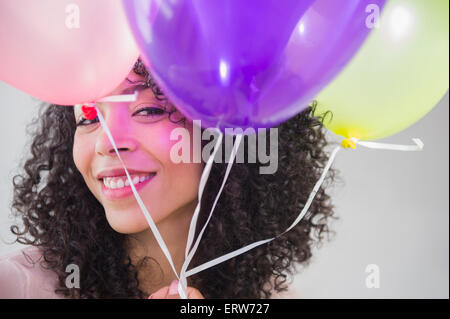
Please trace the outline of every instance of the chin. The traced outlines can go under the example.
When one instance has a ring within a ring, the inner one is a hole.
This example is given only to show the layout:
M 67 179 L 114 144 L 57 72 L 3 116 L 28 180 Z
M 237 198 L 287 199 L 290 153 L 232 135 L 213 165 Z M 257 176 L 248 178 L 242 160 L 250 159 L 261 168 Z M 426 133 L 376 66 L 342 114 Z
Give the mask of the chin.
M 149 228 L 149 226 L 143 213 L 140 209 L 137 211 L 120 211 L 108 210 L 106 213 L 106 217 L 108 222 L 112 229 L 119 233 L 124 234 L 133 234 L 141 232 Z

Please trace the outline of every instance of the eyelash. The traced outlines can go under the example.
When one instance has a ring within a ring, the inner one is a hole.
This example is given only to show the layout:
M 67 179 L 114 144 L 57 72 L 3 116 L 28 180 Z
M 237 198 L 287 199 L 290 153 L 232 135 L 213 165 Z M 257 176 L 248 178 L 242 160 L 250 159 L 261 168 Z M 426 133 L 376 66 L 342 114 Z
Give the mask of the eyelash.
M 163 108 L 159 107 L 144 107 L 139 109 L 132 114 L 132 116 L 136 115 L 143 116 L 153 116 L 164 115 L 166 112 Z M 98 117 L 92 120 L 86 120 L 86 119 L 82 117 L 78 123 L 77 122 L 76 126 L 85 126 L 99 122 Z M 143 115 L 139 115 L 139 113 L 146 111 L 150 113 L 150 114 Z M 85 122 L 91 122 L 86 124 Z
M 152 113 L 148 114 L 147 115 L 147 116 L 152 115 L 162 115 L 166 113 L 164 109 L 160 107 L 143 107 L 134 112 L 132 115 L 135 115 L 142 112 L 143 111 L 149 111 Z

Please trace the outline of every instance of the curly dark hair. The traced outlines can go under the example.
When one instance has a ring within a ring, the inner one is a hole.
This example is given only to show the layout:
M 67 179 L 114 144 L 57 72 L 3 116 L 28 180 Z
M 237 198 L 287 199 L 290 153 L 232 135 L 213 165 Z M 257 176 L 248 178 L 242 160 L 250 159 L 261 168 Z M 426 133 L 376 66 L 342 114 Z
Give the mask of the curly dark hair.
M 55 272 L 59 279 L 55 292 L 65 297 L 78 298 L 147 298 L 148 294 L 139 289 L 139 264 L 133 263 L 125 247 L 127 236 L 114 231 L 107 222 L 103 207 L 89 190 L 74 163 L 72 150 L 76 126 L 72 107 L 45 104 L 37 118 L 31 123 L 32 133 L 31 154 L 24 161 L 23 170 L 13 178 L 14 194 L 12 204 L 13 214 L 22 221 L 10 227 L 16 238 L 15 242 L 39 247 L 43 257 L 41 261 L 42 266 Z M 315 102 L 302 112 L 278 126 L 278 168 L 275 174 L 259 174 L 260 163 L 234 163 L 224 189 L 190 267 L 195 266 L 256 241 L 273 237 L 283 232 L 295 219 L 304 206 L 328 159 L 324 148 L 328 145 L 323 124 L 325 113 L 318 117 L 315 113 L 316 106 Z M 289 232 L 270 242 L 188 278 L 188 285 L 199 289 L 206 298 L 269 298 L 274 291 L 280 292 L 287 290 L 286 280 L 297 271 L 296 265 L 307 265 L 312 255 L 313 244 L 321 244 L 325 236 L 329 239 L 332 232 L 329 226 L 330 218 L 335 218 L 330 196 L 324 191 L 335 179 L 337 170 L 331 169 L 305 217 Z M 227 163 L 214 163 L 203 196 L 198 225 L 203 225 L 223 180 Z M 146 82 L 158 99 L 165 99 L 164 95 L 139 59 L 134 66 L 135 73 L 145 76 Z M 80 288 L 66 288 L 65 281 L 68 275 L 65 270 L 68 264 L 78 264 L 80 271 Z M 241 143 L 247 143 L 245 135 Z

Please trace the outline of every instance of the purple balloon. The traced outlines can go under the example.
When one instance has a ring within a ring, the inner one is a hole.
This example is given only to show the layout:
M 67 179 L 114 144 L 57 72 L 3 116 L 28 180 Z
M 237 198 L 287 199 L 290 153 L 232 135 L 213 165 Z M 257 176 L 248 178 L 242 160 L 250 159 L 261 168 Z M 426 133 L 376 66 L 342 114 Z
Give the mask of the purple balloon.
M 131 28 L 141 52 L 141 57 L 158 84 L 174 105 L 190 119 L 201 119 L 203 127 L 251 127 L 255 128 L 275 126 L 304 110 L 314 98 L 343 68 L 351 60 L 371 30 L 365 25 L 370 13 L 365 11 L 369 4 L 379 5 L 380 11 L 386 0 L 244 0 L 206 0 L 182 1 L 122 0 Z

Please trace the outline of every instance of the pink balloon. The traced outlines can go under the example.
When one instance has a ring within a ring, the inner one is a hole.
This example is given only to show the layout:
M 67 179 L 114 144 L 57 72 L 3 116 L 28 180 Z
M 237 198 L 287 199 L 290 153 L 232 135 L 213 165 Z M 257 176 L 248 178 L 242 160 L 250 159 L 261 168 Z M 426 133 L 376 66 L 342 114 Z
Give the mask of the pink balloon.
M 139 55 L 139 51 L 128 25 L 120 0 L 20 0 L 0 0 L 0 80 L 5 82 L 37 98 L 54 104 L 70 105 L 98 99 L 106 95 L 121 83 L 132 68 Z

